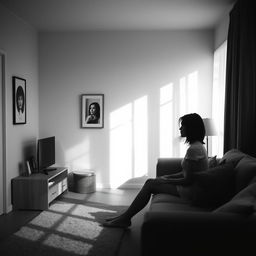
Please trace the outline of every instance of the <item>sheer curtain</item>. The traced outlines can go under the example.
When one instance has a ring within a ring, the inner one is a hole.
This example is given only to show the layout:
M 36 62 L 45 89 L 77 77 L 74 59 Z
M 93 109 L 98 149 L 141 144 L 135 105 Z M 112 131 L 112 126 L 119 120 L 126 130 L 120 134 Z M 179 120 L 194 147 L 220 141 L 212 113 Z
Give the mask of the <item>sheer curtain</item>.
M 217 135 L 211 137 L 212 141 L 212 146 L 211 151 L 212 155 L 216 155 L 219 157 L 223 156 L 223 152 L 224 130 L 224 115 L 225 93 L 226 68 L 227 45 L 227 41 L 225 41 L 220 47 L 216 49 L 214 53 L 213 76 L 213 83 L 212 106 L 212 115 L 217 133 Z

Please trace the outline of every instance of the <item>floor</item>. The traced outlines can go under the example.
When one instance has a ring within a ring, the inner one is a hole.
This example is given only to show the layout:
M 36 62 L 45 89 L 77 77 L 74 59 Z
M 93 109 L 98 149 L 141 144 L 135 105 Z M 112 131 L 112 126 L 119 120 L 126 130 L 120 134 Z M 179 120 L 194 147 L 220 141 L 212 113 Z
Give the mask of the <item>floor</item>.
M 81 194 L 70 192 L 64 193 L 63 197 L 67 198 L 75 196 L 78 199 L 92 202 L 96 202 L 108 204 L 113 205 L 129 205 L 138 193 L 138 189 L 103 189 L 94 193 L 88 194 Z M 129 255 L 138 256 L 141 254 L 140 241 L 140 228 L 146 208 L 132 218 L 132 225 L 126 232 L 124 238 L 122 242 L 118 256 L 127 256 Z M 40 213 L 40 211 L 21 211 L 14 211 L 6 215 L 0 215 L 0 241 L 7 238 L 8 236 L 17 231 L 20 227 L 24 225 Z

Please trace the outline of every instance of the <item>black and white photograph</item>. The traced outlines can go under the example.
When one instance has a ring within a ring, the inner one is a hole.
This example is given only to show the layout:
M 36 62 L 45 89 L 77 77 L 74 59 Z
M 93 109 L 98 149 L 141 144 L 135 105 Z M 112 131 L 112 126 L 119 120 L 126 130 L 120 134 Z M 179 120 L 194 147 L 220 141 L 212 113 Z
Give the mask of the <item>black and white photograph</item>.
M 26 124 L 26 80 L 22 78 L 14 76 L 13 79 L 13 124 Z
M 0 0 L 0 231 L 0 256 L 159 256 L 247 256 L 255 253 L 256 223 L 256 0 L 29 0 Z
M 102 94 L 83 94 L 81 98 L 82 103 L 81 106 L 82 110 L 81 112 L 82 128 L 103 128 L 104 126 L 104 95 Z

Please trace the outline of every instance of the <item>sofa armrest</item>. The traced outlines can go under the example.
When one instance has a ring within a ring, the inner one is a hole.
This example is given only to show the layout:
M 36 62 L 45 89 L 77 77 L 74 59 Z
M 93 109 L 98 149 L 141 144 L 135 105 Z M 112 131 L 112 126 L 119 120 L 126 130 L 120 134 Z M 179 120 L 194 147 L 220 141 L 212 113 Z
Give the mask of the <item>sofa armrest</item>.
M 252 249 L 254 243 L 253 240 L 256 234 L 256 216 L 247 217 L 236 214 L 225 213 L 197 212 L 178 212 L 146 212 L 141 231 L 142 253 L 143 256 L 154 255 L 166 255 L 161 253 L 169 251 L 176 255 L 199 255 L 232 255 L 231 252 L 233 251 L 236 253 L 241 252 L 243 256 L 246 250 Z M 223 254 L 220 254 L 220 247 L 222 250 Z
M 181 164 L 182 158 L 159 158 L 157 162 L 156 171 L 156 176 L 158 177 L 163 175 L 167 175 L 179 172 L 180 170 L 181 172 Z

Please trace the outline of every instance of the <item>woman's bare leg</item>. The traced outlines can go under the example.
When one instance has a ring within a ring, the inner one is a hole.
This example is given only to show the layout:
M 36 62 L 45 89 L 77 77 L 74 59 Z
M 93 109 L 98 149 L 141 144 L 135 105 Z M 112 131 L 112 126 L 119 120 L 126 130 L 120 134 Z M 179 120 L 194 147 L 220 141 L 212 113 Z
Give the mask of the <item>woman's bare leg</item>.
M 152 194 L 164 193 L 173 195 L 178 196 L 178 192 L 177 191 L 176 186 L 175 186 L 171 184 L 167 184 L 166 181 L 160 178 L 155 178 L 157 179 L 148 179 L 145 183 L 140 191 L 135 198 L 131 204 L 125 212 L 119 216 L 107 219 L 107 225 L 106 223 L 103 225 L 108 226 L 118 226 L 122 227 L 130 226 L 131 222 L 131 218 L 146 206 L 150 199 Z

